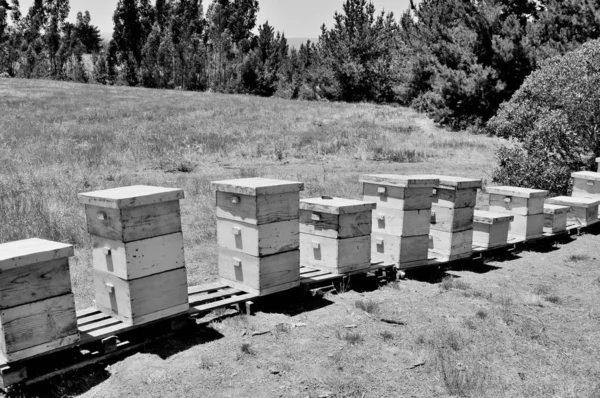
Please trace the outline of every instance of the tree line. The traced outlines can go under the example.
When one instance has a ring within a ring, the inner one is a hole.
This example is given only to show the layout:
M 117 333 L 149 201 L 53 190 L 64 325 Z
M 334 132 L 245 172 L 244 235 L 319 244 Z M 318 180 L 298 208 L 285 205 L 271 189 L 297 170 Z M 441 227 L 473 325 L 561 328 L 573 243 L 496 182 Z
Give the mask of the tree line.
M 112 39 L 103 45 L 97 27 L 93 26 L 89 12 L 77 14 L 76 23 L 66 21 L 70 9 L 68 0 L 36 0 L 25 16 L 21 14 L 18 0 L 0 0 L 0 73 L 27 78 L 48 78 L 108 84 L 260 95 L 296 99 L 388 103 L 410 106 L 428 113 L 438 122 L 455 128 L 482 127 L 521 86 L 524 80 L 547 59 L 575 49 L 600 35 L 600 0 L 420 0 L 399 16 L 379 11 L 368 0 L 346 0 L 341 10 L 333 16 L 333 25 L 329 28 L 323 25 L 318 40 L 290 49 L 286 37 L 267 22 L 256 29 L 259 0 L 212 0 L 204 14 L 201 0 L 119 0 L 113 16 L 114 27 Z M 91 66 L 84 66 L 85 53 L 91 54 Z

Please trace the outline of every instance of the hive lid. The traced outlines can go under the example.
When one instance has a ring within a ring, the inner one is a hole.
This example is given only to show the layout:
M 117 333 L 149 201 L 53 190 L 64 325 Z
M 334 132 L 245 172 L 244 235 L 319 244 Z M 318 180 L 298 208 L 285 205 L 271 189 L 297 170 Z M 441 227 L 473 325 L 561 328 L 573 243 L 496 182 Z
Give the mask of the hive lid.
M 519 187 L 503 186 L 496 186 L 492 187 L 487 187 L 487 192 L 491 194 L 496 194 L 510 196 L 528 198 L 546 197 L 549 193 L 549 191 L 536 189 L 523 188 Z
M 245 179 L 237 179 L 220 181 L 216 181 L 211 183 L 212 188 L 218 191 L 254 196 L 260 195 L 283 194 L 283 193 L 298 192 L 304 190 L 304 183 L 300 182 L 261 178 L 249 178 Z
M 403 175 L 381 174 L 368 174 L 366 175 L 361 175 L 359 179 L 360 183 L 382 184 L 383 185 L 400 187 L 405 188 L 419 188 L 434 187 L 439 184 L 439 178 L 426 175 Z
M 514 216 L 501 213 L 490 212 L 488 211 L 476 210 L 474 213 L 474 222 L 478 223 L 487 224 L 496 224 L 505 222 L 509 222 L 514 220 Z
M 349 199 L 330 197 L 322 197 L 318 198 L 304 199 L 300 201 L 300 209 L 331 214 L 338 214 L 340 215 L 370 211 L 376 208 L 376 204 L 371 202 L 367 202 Z
M 455 176 L 439 175 L 431 175 L 427 177 L 435 178 L 439 179 L 438 188 L 442 188 L 458 190 L 474 188 L 482 188 L 482 180 L 480 179 L 467 178 Z
M 185 197 L 183 189 L 167 188 L 140 185 L 136 186 L 123 187 L 79 194 L 78 196 L 80 203 L 107 208 L 118 209 L 130 208 L 139 206 L 159 203 L 182 199 Z
M 22 266 L 35 264 L 61 258 L 69 257 L 74 255 L 74 250 L 72 245 L 71 245 L 36 238 L 1 244 L 0 245 L 0 271 L 4 271 Z
M 544 214 L 561 214 L 568 213 L 570 210 L 570 206 L 557 205 L 553 204 L 545 203 L 544 206 Z
M 572 173 L 572 178 L 576 178 L 581 179 L 595 181 L 600 181 L 600 173 L 588 171 L 584 171 L 580 172 L 576 172 Z
M 546 199 L 546 203 L 550 204 L 559 205 L 579 207 L 584 207 L 588 208 L 600 205 L 600 199 L 596 198 L 572 197 L 562 196 Z

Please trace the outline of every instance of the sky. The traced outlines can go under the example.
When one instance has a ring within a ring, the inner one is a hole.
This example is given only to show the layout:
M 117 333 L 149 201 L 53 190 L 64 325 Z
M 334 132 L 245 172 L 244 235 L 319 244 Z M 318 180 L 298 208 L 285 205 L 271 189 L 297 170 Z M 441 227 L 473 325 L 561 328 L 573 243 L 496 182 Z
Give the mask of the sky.
M 278 31 L 283 31 L 288 38 L 317 38 L 320 34 L 320 27 L 324 22 L 329 28 L 333 23 L 333 16 L 335 11 L 341 11 L 344 0 L 259 0 L 260 10 L 257 21 L 257 25 L 261 25 L 266 21 Z M 112 16 L 118 0 L 70 0 L 71 9 L 70 20 L 74 20 L 78 12 L 90 11 L 93 25 L 98 26 L 101 32 L 113 32 Z M 402 13 L 409 5 L 409 0 L 372 0 L 378 13 L 383 9 L 393 12 L 398 19 Z M 22 13 L 26 14 L 34 0 L 20 0 Z M 212 0 L 203 0 L 205 10 Z

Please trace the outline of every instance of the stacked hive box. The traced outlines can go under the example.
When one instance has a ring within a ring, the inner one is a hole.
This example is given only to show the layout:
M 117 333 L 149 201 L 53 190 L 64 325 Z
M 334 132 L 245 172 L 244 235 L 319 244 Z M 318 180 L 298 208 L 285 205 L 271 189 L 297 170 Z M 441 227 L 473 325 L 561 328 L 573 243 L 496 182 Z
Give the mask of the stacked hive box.
M 431 176 L 439 179 L 439 183 L 434 190 L 430 231 L 430 252 L 440 260 L 449 261 L 470 257 L 472 253 L 473 233 L 473 218 L 478 188 L 482 186 L 481 180 L 447 176 Z
M 489 211 L 499 213 L 509 214 L 514 216 L 514 220 L 510 223 L 509 238 L 512 239 L 525 240 L 534 239 L 543 236 L 544 216 L 543 210 L 544 204 L 544 200 L 550 192 L 542 190 L 504 186 L 500 187 L 488 187 L 487 191 L 489 194 Z
M 377 209 L 373 212 L 372 243 L 371 256 L 373 261 L 392 263 L 403 269 L 427 265 L 428 259 L 429 238 L 431 215 L 432 195 L 434 187 L 439 183 L 439 179 L 426 176 L 372 175 L 364 175 L 359 178 L 363 185 L 363 200 L 376 203 Z
M 184 195 L 183 190 L 144 186 L 133 186 L 80 194 L 79 199 L 85 206 L 88 231 L 91 235 L 95 294 L 95 304 L 99 310 L 129 325 L 137 325 L 188 311 L 187 277 L 185 265 L 179 201 Z
M 562 196 L 551 198 L 546 200 L 546 204 L 565 206 L 569 207 L 567 218 L 568 223 L 572 225 L 585 226 L 593 225 L 598 222 L 598 207 L 600 204 L 600 198 L 570 197 Z
M 573 183 L 572 197 L 595 198 L 600 199 L 600 173 L 593 172 L 587 171 L 581 172 L 576 172 L 572 174 Z
M 9 362 L 24 359 L 75 343 L 79 341 L 74 300 L 71 287 L 68 258 L 74 254 L 72 246 L 39 239 L 30 239 L 0 245 L 0 350 L 3 357 Z
M 478 210 L 474 212 L 473 237 L 473 246 L 488 249 L 503 246 L 507 244 L 510 222 L 514 220 L 514 216 L 500 213 L 494 213 L 486 211 L 480 211 Z
M 552 234 L 560 233 L 566 231 L 568 214 L 570 207 L 566 206 L 556 205 L 545 203 L 544 206 L 544 232 Z
M 219 247 L 219 272 L 222 282 L 236 288 L 257 295 L 265 295 L 299 286 L 299 193 L 304 187 L 304 183 L 258 178 L 243 179 L 213 182 L 212 186 L 216 191 L 217 223 L 217 235 Z
M 327 271 L 336 274 L 355 272 L 368 269 L 371 264 L 371 243 L 372 211 L 377 205 L 371 203 L 339 198 L 323 197 L 300 201 L 300 243 L 301 265 Z

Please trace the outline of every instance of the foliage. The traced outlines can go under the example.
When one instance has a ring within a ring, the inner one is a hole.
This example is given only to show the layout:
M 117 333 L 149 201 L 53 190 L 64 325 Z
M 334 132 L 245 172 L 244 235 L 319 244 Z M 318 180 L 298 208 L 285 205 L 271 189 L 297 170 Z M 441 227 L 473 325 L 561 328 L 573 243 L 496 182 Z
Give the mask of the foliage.
M 510 101 L 502 105 L 497 116 L 490 120 L 488 127 L 489 132 L 512 140 L 511 144 L 500 147 L 498 153 L 500 163 L 493 176 L 495 182 L 526 187 L 548 189 L 554 193 L 563 194 L 568 193 L 570 173 L 589 166 L 590 157 L 600 156 L 600 69 L 600 41 L 595 40 L 585 44 L 577 50 L 548 60 L 526 80 Z

